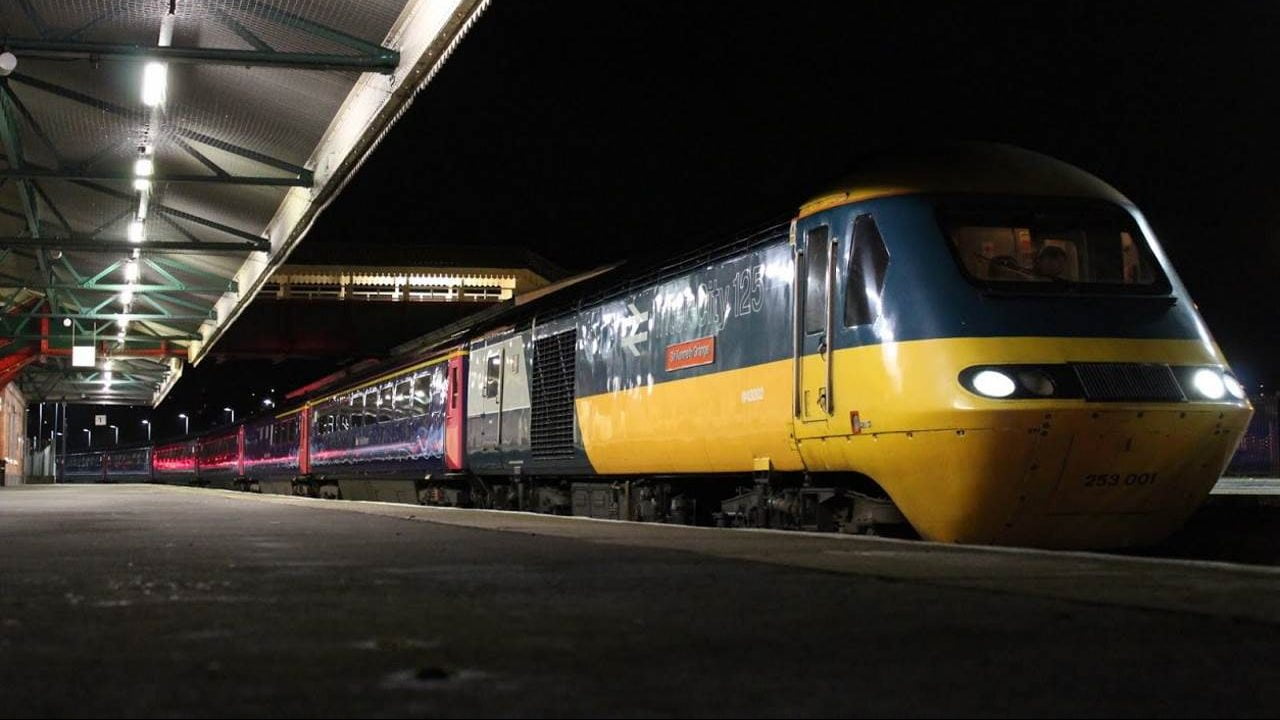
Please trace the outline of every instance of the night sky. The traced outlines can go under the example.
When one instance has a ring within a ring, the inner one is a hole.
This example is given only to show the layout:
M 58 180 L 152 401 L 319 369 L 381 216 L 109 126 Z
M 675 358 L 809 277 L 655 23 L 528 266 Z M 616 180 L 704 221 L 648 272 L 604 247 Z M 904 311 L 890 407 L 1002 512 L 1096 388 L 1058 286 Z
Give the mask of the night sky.
M 1109 181 L 1143 209 L 1228 357 L 1249 386 L 1280 383 L 1273 282 L 1280 254 L 1280 48 L 1280 9 L 1265 3 L 1184 7 L 1179 3 L 787 3 L 766 5 L 682 2 L 537 3 L 498 0 L 305 242 L 347 241 L 371 230 L 398 240 L 523 244 L 575 270 L 653 250 L 677 250 L 789 212 L 870 148 L 938 139 L 978 139 L 1013 143 L 1069 161 Z
M 294 258 L 304 260 L 309 246 L 368 238 L 403 242 L 524 245 L 573 271 L 640 254 L 681 250 L 788 213 L 872 148 L 948 139 L 1003 141 L 1058 157 L 1103 177 L 1142 208 L 1232 364 L 1249 387 L 1280 385 L 1273 283 L 1280 248 L 1280 122 L 1280 10 L 1268 3 L 1182 7 L 1180 3 L 782 3 L 765 7 L 723 2 L 532 2 L 497 0 L 307 238 Z M 167 406 L 198 402 L 200 377 L 235 378 L 240 370 L 202 368 L 182 381 Z

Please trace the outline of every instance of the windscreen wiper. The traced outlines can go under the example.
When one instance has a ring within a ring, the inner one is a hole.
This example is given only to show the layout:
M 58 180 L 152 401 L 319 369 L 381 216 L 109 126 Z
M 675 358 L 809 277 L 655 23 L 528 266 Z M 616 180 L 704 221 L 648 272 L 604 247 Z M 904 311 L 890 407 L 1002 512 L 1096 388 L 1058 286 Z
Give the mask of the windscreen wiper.
M 1068 285 L 1072 285 L 1076 282 L 1060 276 L 1054 276 L 1041 273 L 1031 269 L 1025 268 L 1015 264 L 1003 264 L 995 265 L 995 258 L 991 258 L 976 252 L 972 252 L 973 255 L 985 261 L 988 267 L 988 275 L 992 266 L 1009 270 L 1029 278 L 1038 278 Z

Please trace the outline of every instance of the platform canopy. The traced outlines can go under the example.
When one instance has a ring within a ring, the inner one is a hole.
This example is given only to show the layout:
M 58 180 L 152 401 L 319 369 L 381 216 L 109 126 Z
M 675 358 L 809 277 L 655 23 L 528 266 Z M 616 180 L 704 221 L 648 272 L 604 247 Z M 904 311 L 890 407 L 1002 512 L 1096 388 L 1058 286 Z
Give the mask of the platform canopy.
M 0 2 L 0 349 L 0 384 L 17 380 L 29 399 L 108 404 L 158 404 L 182 372 L 183 359 L 198 363 L 257 293 L 416 94 L 428 82 L 487 4 L 486 0 L 7 0 Z

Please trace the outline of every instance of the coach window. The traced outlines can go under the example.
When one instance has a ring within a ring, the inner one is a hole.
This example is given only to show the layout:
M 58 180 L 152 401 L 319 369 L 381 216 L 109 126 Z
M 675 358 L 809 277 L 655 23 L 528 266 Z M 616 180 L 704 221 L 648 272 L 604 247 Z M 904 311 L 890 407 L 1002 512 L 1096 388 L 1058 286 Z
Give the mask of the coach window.
M 377 405 L 377 423 L 383 423 L 392 421 L 394 417 L 393 397 L 393 393 L 391 385 L 387 385 L 379 390 L 379 401 Z
M 501 371 L 501 355 L 495 352 L 488 357 L 486 365 L 486 372 L 485 385 L 483 391 L 483 397 L 488 398 L 492 398 L 498 395 Z
M 827 291 L 830 226 L 823 225 L 807 231 L 805 252 L 807 268 L 805 283 L 805 305 L 804 320 L 805 332 L 809 334 L 825 331 L 827 324 Z
M 428 411 L 429 405 L 428 390 L 432 374 L 421 374 L 415 378 L 413 385 L 413 415 L 418 416 L 425 415 Z
M 364 393 L 353 393 L 351 400 L 351 410 L 352 414 L 351 425 L 354 428 L 364 427 L 365 421 Z
M 413 400 L 413 382 L 412 378 L 406 378 L 396 384 L 396 400 L 398 412 L 398 417 L 403 418 L 411 417 L 414 413 Z
M 846 284 L 844 323 L 849 327 L 871 323 L 879 317 L 882 292 L 889 256 L 877 225 L 870 214 L 862 214 L 854 218 L 851 236 L 852 242 Z

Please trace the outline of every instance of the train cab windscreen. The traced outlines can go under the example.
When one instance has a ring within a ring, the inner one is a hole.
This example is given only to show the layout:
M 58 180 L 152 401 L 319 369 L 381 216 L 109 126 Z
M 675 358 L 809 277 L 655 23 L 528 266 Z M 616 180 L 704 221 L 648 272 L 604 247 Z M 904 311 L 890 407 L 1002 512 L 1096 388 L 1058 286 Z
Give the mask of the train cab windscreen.
M 1121 208 L 1102 203 L 1069 201 L 1025 200 L 1017 204 L 999 202 L 944 204 L 940 211 L 943 228 L 967 277 L 992 289 L 1049 294 L 1065 292 L 1167 294 L 1171 287 L 1134 219 Z

